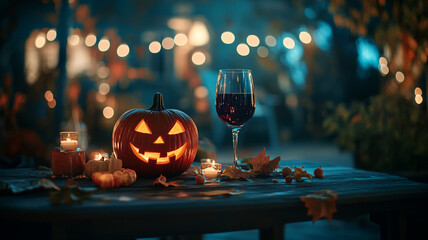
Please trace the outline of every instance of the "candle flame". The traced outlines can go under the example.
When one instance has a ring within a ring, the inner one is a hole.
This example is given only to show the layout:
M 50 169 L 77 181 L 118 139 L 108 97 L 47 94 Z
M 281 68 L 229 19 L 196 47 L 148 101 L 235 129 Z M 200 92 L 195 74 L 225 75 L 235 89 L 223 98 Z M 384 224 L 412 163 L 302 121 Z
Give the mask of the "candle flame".
M 71 141 L 71 139 L 69 138 L 67 138 L 66 141 Z

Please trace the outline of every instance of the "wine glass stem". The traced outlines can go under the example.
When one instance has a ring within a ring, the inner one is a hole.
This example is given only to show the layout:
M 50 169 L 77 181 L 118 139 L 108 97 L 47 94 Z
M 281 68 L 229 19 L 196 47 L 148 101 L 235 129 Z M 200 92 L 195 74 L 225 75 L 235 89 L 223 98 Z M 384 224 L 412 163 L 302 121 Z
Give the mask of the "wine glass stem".
M 238 167 L 238 163 L 237 150 L 238 138 L 238 134 L 240 129 L 238 128 L 234 128 L 232 129 L 233 139 L 233 144 L 234 160 L 234 166 L 237 167 Z

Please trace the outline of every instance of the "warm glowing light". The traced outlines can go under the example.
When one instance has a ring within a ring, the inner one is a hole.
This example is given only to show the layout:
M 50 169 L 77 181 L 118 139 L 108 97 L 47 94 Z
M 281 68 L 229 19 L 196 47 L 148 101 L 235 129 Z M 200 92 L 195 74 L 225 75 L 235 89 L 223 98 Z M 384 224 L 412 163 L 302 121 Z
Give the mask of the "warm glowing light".
M 423 97 L 420 95 L 416 95 L 415 97 L 415 101 L 417 104 L 421 104 L 423 101 Z
M 78 35 L 74 34 L 75 35 L 70 36 L 68 40 L 68 43 L 72 46 L 76 46 L 78 45 L 80 41 L 80 37 Z
M 142 122 L 141 120 L 137 126 L 136 125 L 135 131 L 138 132 L 146 134 L 152 134 L 151 130 L 150 129 L 147 124 L 146 124 L 144 120 L 142 120 Z
M 205 45 L 209 42 L 210 38 L 208 30 L 206 26 L 203 22 L 199 21 L 195 21 L 189 31 L 189 43 L 194 46 L 201 46 Z
M 182 33 L 179 33 L 175 35 L 174 40 L 175 45 L 179 46 L 183 46 L 187 44 L 188 40 L 186 35 Z
M 107 119 L 109 119 L 113 117 L 114 115 L 114 109 L 111 107 L 108 106 L 104 108 L 103 111 L 103 116 Z
M 88 34 L 85 39 L 85 44 L 87 47 L 91 47 L 95 45 L 97 40 L 96 36 L 93 34 Z
M 199 86 L 195 88 L 194 93 L 195 97 L 198 98 L 206 98 L 208 95 L 208 91 L 206 87 L 202 86 Z
M 96 96 L 96 100 L 101 103 L 104 103 L 102 102 L 106 101 L 107 97 L 104 95 L 97 93 Z
M 389 69 L 387 65 L 381 64 L 383 65 L 380 65 L 379 69 L 382 75 L 384 76 L 388 74 L 389 73 Z
M 117 55 L 120 57 L 125 57 L 129 54 L 130 50 L 129 46 L 126 44 L 120 44 L 117 49 Z
M 414 91 L 414 93 L 417 97 L 417 95 L 422 95 L 422 91 L 421 88 L 417 87 L 416 87 Z
M 295 46 L 295 42 L 292 38 L 288 37 L 286 37 L 285 39 L 284 37 L 283 43 L 284 47 L 288 48 L 289 49 L 293 49 Z
M 237 51 L 239 55 L 244 56 L 245 56 L 249 55 L 250 51 L 249 47 L 247 47 L 249 46 L 243 43 L 242 43 L 238 45 L 236 49 L 236 51 Z
M 379 65 L 388 65 L 388 62 L 386 58 L 384 57 L 380 57 L 379 60 Z
M 252 47 L 257 47 L 260 43 L 260 42 L 259 38 L 255 35 L 249 35 L 246 40 L 248 45 Z
M 54 98 L 54 97 L 53 93 L 49 90 L 47 90 L 44 95 L 45 98 L 48 102 L 53 100 Z
M 167 50 L 172 49 L 174 46 L 174 41 L 171 37 L 167 37 L 163 39 L 162 43 L 162 47 Z
M 277 42 L 276 38 L 274 36 L 270 35 L 269 35 L 265 37 L 265 42 L 267 46 L 272 47 L 276 46 Z
M 54 99 L 50 100 L 52 101 L 48 101 L 48 103 L 47 103 L 50 109 L 51 107 L 51 109 L 54 108 L 56 105 L 56 100 Z
M 226 31 L 221 34 L 221 40 L 226 44 L 230 44 L 234 42 L 235 41 L 235 37 L 233 33 L 229 31 Z
M 46 39 L 49 41 L 54 41 L 56 39 L 57 35 L 57 33 L 55 29 L 51 29 L 47 32 L 46 37 Z
M 156 53 L 160 52 L 161 48 L 161 44 L 157 41 L 154 41 L 150 43 L 149 46 L 149 51 L 152 53 Z
M 401 71 L 397 71 L 395 75 L 395 77 L 397 81 L 397 82 L 401 83 L 405 80 L 405 76 Z
M 192 54 L 192 62 L 196 65 L 201 65 L 205 63 L 206 59 L 206 57 L 204 53 L 200 52 L 196 52 Z
M 107 78 L 109 76 L 110 72 L 109 68 L 106 66 L 100 66 L 97 71 L 98 78 L 99 77 L 103 79 Z
M 107 95 L 110 91 L 110 87 L 108 83 L 101 83 L 99 86 L 99 93 L 103 95 Z
M 257 53 L 260 57 L 264 58 L 268 56 L 269 52 L 267 48 L 263 46 L 260 46 L 259 48 L 258 46 Z
M 44 33 L 39 33 L 36 38 L 35 40 L 35 44 L 36 48 L 42 48 L 46 43 L 46 38 Z
M 187 31 L 190 27 L 192 23 L 189 19 L 183 18 L 170 18 L 167 23 L 168 27 L 177 31 Z
M 302 31 L 301 33 L 300 31 L 299 37 L 300 41 L 305 44 L 309 44 L 312 40 L 312 39 L 311 35 L 307 32 L 306 31 Z
M 106 52 L 110 47 L 110 42 L 107 38 L 103 38 L 99 41 L 98 45 L 98 49 L 102 52 Z
M 168 133 L 168 135 L 174 135 L 185 132 L 185 130 L 183 126 L 180 121 L 177 120 L 173 127 L 171 129 Z

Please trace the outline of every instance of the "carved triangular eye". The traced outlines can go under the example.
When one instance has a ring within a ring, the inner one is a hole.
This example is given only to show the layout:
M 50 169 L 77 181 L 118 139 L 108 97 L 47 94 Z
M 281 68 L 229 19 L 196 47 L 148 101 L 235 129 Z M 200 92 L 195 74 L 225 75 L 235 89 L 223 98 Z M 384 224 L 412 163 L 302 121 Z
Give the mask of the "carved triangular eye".
M 168 133 L 169 135 L 173 135 L 185 132 L 185 130 L 182 124 L 177 120 L 173 127 L 171 129 Z
M 142 120 L 141 121 L 137 126 L 135 129 L 136 132 L 138 132 L 146 134 L 152 134 L 152 133 L 148 126 L 145 122 L 146 121 Z

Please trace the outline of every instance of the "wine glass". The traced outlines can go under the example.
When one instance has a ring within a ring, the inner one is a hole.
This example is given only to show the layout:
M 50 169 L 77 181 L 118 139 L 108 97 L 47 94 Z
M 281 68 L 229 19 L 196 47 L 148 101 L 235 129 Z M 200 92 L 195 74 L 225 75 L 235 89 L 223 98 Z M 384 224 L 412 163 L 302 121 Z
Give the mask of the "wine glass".
M 227 124 L 228 127 L 232 129 L 233 138 L 234 166 L 238 168 L 237 154 L 238 134 L 241 127 L 253 116 L 255 109 L 255 102 L 254 87 L 251 70 L 247 69 L 220 69 L 217 81 L 216 92 L 216 97 L 215 104 L 217 113 L 220 119 Z

